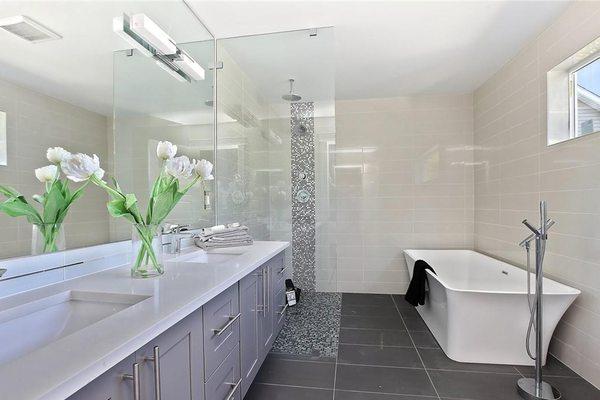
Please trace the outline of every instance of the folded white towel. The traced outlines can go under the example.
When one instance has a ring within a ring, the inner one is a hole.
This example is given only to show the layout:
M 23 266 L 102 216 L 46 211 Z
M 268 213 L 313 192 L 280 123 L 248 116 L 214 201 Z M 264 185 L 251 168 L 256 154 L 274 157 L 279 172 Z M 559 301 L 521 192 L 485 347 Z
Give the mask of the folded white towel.
M 234 232 L 240 230 L 248 230 L 248 228 L 238 223 L 233 223 L 225 225 L 218 225 L 208 228 L 204 228 L 200 230 L 200 234 L 204 236 L 216 235 L 228 232 Z
M 204 249 L 223 247 L 228 247 L 247 246 L 253 244 L 253 238 L 248 234 L 249 228 L 238 223 L 231 223 L 233 224 L 219 225 L 212 227 L 203 229 L 198 233 L 194 235 L 194 241 L 197 246 Z
M 219 248 L 228 247 L 232 247 L 249 246 L 253 244 L 253 239 L 249 236 L 244 239 L 224 241 L 203 241 L 196 239 L 195 242 L 196 246 L 203 249 Z

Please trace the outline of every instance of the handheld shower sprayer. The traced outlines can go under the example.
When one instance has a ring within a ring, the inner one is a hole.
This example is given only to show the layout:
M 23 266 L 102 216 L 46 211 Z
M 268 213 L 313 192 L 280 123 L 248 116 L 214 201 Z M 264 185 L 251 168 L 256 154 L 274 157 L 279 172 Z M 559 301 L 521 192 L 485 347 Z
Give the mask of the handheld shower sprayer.
M 539 209 L 540 213 L 540 229 L 536 228 L 525 219 L 522 222 L 532 233 L 519 243 L 519 246 L 525 247 L 527 255 L 527 294 L 528 304 L 530 311 L 530 319 L 528 325 L 526 337 L 526 350 L 530 358 L 535 360 L 535 378 L 522 378 L 518 380 L 517 385 L 518 391 L 522 398 L 529 400 L 557 400 L 561 397 L 560 392 L 542 379 L 543 345 L 542 329 L 543 325 L 542 299 L 543 293 L 543 263 L 548 236 L 547 232 L 555 223 L 555 221 L 547 218 L 547 207 L 545 201 L 541 201 Z M 530 248 L 532 240 L 535 240 L 536 259 L 535 274 L 535 279 L 536 289 L 533 301 L 531 299 L 530 266 Z M 535 332 L 535 357 L 532 353 L 530 347 L 530 339 L 532 328 Z

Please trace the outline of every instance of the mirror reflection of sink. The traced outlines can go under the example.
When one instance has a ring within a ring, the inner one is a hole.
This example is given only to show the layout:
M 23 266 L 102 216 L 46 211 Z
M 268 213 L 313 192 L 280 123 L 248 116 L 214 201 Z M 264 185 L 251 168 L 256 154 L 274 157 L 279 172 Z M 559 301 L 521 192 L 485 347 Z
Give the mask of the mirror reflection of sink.
M 0 365 L 18 358 L 82 329 L 150 297 L 148 296 L 79 291 L 70 290 L 46 297 L 0 311 Z
M 225 250 L 219 251 L 206 251 L 200 250 L 184 256 L 179 259 L 178 261 L 194 263 L 207 264 L 217 264 L 226 262 L 231 260 L 243 254 L 239 252 L 229 252 Z

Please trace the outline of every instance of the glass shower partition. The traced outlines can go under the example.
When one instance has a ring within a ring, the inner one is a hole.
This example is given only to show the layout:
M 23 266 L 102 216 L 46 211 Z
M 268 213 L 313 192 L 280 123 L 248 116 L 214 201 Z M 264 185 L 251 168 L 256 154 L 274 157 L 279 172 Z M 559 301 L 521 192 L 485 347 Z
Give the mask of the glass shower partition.
M 335 246 L 329 242 L 329 232 L 335 228 L 335 215 L 332 211 L 332 203 L 335 199 L 332 162 L 335 146 L 335 90 L 333 48 L 333 28 L 314 29 L 222 39 L 217 40 L 217 60 L 223 64 L 217 75 L 217 193 L 219 202 L 216 216 L 218 223 L 238 222 L 248 225 L 256 240 L 284 240 L 293 243 L 286 262 L 293 266 L 293 278 L 295 285 L 305 291 L 336 292 L 336 267 Z M 291 93 L 301 97 L 296 101 L 289 101 Z M 295 81 L 290 89 L 290 78 Z

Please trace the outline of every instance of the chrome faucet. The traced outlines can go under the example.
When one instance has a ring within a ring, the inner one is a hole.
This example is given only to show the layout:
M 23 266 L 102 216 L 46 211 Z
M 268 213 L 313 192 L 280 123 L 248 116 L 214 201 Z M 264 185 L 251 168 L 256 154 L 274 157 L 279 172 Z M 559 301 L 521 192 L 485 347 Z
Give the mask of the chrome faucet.
M 176 225 L 171 227 L 167 233 L 171 233 L 171 242 L 167 244 L 166 252 L 169 254 L 179 254 L 181 250 L 181 245 L 182 239 L 193 236 L 191 233 L 182 233 L 182 231 L 189 228 L 189 224 L 182 224 L 180 225 Z

